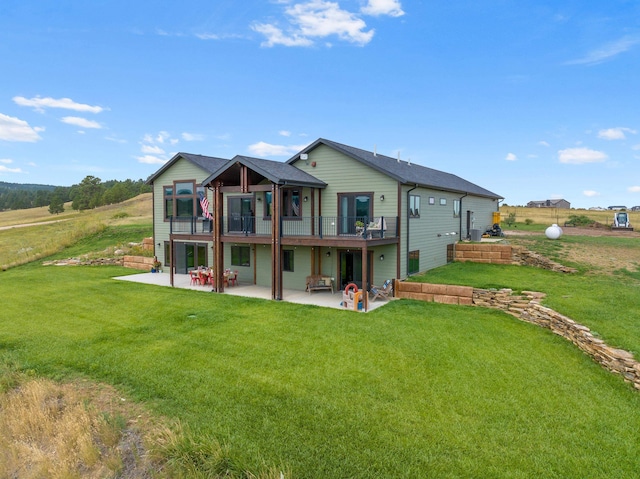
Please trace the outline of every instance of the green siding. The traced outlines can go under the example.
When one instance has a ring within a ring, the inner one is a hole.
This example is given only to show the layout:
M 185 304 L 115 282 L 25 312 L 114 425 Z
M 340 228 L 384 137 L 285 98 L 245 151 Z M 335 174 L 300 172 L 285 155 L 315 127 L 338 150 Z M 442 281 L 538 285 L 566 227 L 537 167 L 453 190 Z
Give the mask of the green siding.
M 153 205 L 154 227 L 154 245 L 155 251 L 154 253 L 161 261 L 164 257 L 164 242 L 169 241 L 170 229 L 170 223 L 164 220 L 164 205 L 163 188 L 166 186 L 172 186 L 174 181 L 185 180 L 195 180 L 198 185 L 209 176 L 209 173 L 193 163 L 187 160 L 180 158 L 169 168 L 156 179 L 153 184 Z M 207 260 L 208 264 L 212 264 L 213 260 L 212 251 L 210 247 L 213 242 L 209 241 L 207 251 Z M 197 241 L 202 243 L 206 242 L 205 237 Z M 207 194 L 211 203 L 212 197 L 209 191 Z M 156 245 L 160 243 L 160 248 Z
M 327 187 L 321 191 L 322 199 L 322 216 L 338 216 L 338 193 L 373 192 L 373 216 L 397 216 L 397 182 L 385 175 L 351 158 L 324 145 L 320 145 L 309 153 L 309 161 L 299 160 L 294 163 L 296 167 L 327 183 Z M 381 194 L 385 197 L 384 201 L 380 201 Z M 316 166 L 311 165 L 315 162 Z

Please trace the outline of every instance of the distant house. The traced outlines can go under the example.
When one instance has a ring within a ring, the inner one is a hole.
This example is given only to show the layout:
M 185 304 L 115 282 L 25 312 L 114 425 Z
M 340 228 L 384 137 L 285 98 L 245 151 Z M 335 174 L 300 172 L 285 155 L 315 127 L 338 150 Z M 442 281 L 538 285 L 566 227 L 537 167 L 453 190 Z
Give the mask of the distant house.
M 563 199 L 549 199 L 551 200 L 536 201 L 532 201 L 528 202 L 526 206 L 530 208 L 555 208 L 570 209 L 570 202 Z
M 284 289 L 305 290 L 307 275 L 321 275 L 330 278 L 338 289 L 353 283 L 365 290 L 390 278 L 400 279 L 448 263 L 450 245 L 461 239 L 469 237 L 472 229 L 482 229 L 491 224 L 501 196 L 452 174 L 323 139 L 319 139 L 285 162 L 239 156 L 229 159 L 178 153 L 147 180 L 153 187 L 154 235 L 155 255 L 171 273 L 185 273 L 199 266 L 214 266 L 217 292 L 224 292 L 223 273 L 226 267 L 238 271 L 241 283 L 272 287 L 272 299 L 282 299 Z
M 626 210 L 628 208 L 625 206 L 617 205 L 615 206 L 608 206 L 608 208 L 606 209 L 614 211 Z
M 640 206 L 634 206 L 629 210 L 634 211 L 640 211 Z

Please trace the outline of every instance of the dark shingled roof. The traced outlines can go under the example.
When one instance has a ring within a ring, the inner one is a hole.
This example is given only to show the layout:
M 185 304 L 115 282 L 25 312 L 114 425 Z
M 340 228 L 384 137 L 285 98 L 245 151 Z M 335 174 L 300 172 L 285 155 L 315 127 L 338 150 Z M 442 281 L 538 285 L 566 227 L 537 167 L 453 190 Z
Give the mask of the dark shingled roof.
M 499 199 L 503 198 L 488 190 L 452 174 L 404 161 L 398 161 L 398 159 L 378 154 L 335 142 L 327 139 L 320 138 L 287 161 L 289 165 L 300 159 L 300 154 L 307 153 L 322 144 L 334 149 L 356 160 L 393 178 L 403 184 L 417 185 L 442 190 L 471 194 L 477 196 Z
M 241 164 L 258 173 L 275 184 L 286 185 L 304 186 L 320 188 L 326 187 L 326 183 L 303 171 L 287 163 L 238 155 L 237 155 L 212 173 L 202 184 L 208 183 L 219 176 L 235 164 Z
M 147 179 L 146 183 L 150 184 L 160 175 L 181 158 L 183 158 L 193 163 L 209 173 L 217 170 L 222 166 L 227 164 L 230 160 L 221 158 L 179 152 L 162 166 L 160 169 Z

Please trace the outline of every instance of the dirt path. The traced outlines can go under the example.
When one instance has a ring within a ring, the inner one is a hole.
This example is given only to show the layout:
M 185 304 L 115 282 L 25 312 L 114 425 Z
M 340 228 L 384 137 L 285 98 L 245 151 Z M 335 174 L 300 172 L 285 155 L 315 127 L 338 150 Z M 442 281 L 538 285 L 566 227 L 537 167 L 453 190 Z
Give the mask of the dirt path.
M 68 221 L 68 219 L 62 219 L 58 220 L 53 220 L 33 223 L 19 224 L 0 227 L 0 231 L 3 230 L 7 230 L 15 228 L 20 228 L 33 226 L 37 226 L 51 224 L 66 221 Z

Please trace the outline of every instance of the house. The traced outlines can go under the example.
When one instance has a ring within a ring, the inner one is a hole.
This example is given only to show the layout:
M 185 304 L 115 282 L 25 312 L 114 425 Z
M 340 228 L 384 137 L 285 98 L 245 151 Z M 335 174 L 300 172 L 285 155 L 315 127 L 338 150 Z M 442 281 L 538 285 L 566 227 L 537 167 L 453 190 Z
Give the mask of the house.
M 284 163 L 240 155 L 228 160 L 179 152 L 147 180 L 153 187 L 154 235 L 157 256 L 171 273 L 184 273 L 200 264 L 212 266 L 216 276 L 215 291 L 224 291 L 223 272 L 227 267 L 238 271 L 240 283 L 271 287 L 273 299 L 283 299 L 284 289 L 305 290 L 307 275 L 321 275 L 332 279 L 337 289 L 353 284 L 368 290 L 372 284 L 381 285 L 386 279 L 406 277 L 445 264 L 452 259 L 452 246 L 459 239 L 469 237 L 472 229 L 483 230 L 492 223 L 493 213 L 498 211 L 500 196 L 458 176 L 320 138 Z M 207 219 L 202 206 L 209 208 L 213 219 Z
M 570 209 L 570 202 L 563 199 L 549 199 L 551 200 L 535 201 L 531 201 L 527 203 L 526 207 L 531 208 L 555 208 Z
M 628 208 L 625 206 L 619 205 L 615 205 L 613 206 L 608 206 L 607 209 L 613 211 L 620 211 L 625 210 Z

